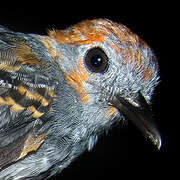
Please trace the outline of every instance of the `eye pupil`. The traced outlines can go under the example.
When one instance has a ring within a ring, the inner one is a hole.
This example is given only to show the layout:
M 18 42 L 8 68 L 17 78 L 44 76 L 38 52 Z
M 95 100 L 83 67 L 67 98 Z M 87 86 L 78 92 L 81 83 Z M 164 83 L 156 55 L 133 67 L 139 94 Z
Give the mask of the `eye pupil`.
M 95 54 L 97 55 L 92 56 L 91 61 L 92 66 L 96 67 L 100 67 L 101 66 L 103 62 L 103 58 L 99 55 Z
M 88 51 L 85 58 L 85 63 L 88 69 L 92 72 L 103 72 L 107 69 L 108 63 L 108 58 L 104 51 L 101 48 L 97 47 L 95 48 L 93 48 Z

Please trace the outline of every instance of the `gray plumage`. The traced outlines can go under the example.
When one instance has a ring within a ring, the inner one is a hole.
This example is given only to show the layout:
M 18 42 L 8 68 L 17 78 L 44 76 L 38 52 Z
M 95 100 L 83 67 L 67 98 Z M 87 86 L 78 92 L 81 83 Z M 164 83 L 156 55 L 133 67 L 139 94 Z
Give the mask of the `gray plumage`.
M 159 82 L 158 65 L 154 55 L 149 47 L 140 39 L 135 40 L 137 37 L 122 25 L 106 20 L 99 19 L 80 24 L 60 32 L 65 34 L 59 39 L 55 37 L 54 32 L 47 37 L 33 34 L 26 34 L 13 32 L 0 26 L 0 115 L 0 179 L 5 180 L 13 179 L 18 180 L 22 178 L 31 179 L 46 179 L 60 172 L 66 167 L 77 157 L 87 149 L 92 150 L 102 132 L 109 129 L 114 123 L 125 119 L 126 114 L 116 107 L 115 111 L 110 113 L 116 95 L 120 96 L 129 104 L 133 105 L 137 108 L 141 106 L 138 100 L 139 91 L 149 104 L 154 89 Z M 88 68 L 84 61 L 89 50 L 97 47 L 102 49 L 108 58 L 108 68 L 102 73 L 91 72 Z M 19 159 L 30 133 L 38 137 L 44 134 L 47 135 L 38 146 L 36 150 L 28 151 L 28 154 Z M 103 32 L 104 41 L 96 41 L 89 43 L 83 43 L 86 38 L 85 33 L 88 28 L 92 28 L 92 34 L 97 32 L 99 33 Z M 24 95 L 18 94 L 22 98 L 15 101 L 26 108 L 21 111 L 16 107 L 12 110 L 13 105 L 7 100 L 9 96 L 15 99 L 16 93 L 21 93 L 20 89 L 20 85 L 28 89 Z M 43 100 L 39 98 L 30 99 L 29 92 L 38 93 L 49 101 L 47 106 L 43 105 Z M 82 37 L 82 43 L 75 41 L 71 34 L 79 26 L 81 37 L 77 35 L 77 39 Z M 69 39 L 72 38 L 72 44 L 68 40 L 60 42 L 69 32 Z M 29 59 L 20 50 L 32 53 Z M 32 106 L 35 106 L 37 115 L 32 111 Z M 83 96 L 87 96 L 87 102 L 83 102 Z M 83 67 L 79 66 L 80 60 L 83 60 Z M 123 32 L 127 36 L 119 39 Z M 72 74 L 75 70 L 80 76 Z M 5 158 L 11 154 L 15 154 L 13 157 Z M 49 91 L 53 91 L 54 95 L 50 96 Z M 16 70 L 14 66 L 22 66 Z M 76 83 L 74 77 L 79 78 Z M 3 154 L 5 149 L 7 149 L 7 153 Z M 6 66 L 2 66 L 3 62 Z

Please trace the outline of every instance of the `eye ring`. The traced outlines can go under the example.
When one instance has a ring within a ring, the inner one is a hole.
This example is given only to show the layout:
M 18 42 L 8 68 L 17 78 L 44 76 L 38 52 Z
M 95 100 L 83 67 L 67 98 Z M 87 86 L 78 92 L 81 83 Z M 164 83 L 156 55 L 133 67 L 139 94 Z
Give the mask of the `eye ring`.
M 108 57 L 105 52 L 101 48 L 97 47 L 90 49 L 87 53 L 85 57 L 85 61 L 86 67 L 87 67 L 89 71 L 97 73 L 102 73 L 106 71 L 108 67 L 108 59 L 109 61 Z

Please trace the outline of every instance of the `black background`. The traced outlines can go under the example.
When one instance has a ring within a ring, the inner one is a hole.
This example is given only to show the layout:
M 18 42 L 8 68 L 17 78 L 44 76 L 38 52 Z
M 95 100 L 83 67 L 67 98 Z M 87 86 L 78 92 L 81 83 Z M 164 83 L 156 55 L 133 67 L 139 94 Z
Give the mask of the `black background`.
M 162 144 L 162 148 L 160 152 L 149 142 L 141 136 L 141 133 L 130 123 L 127 125 L 120 125 L 112 129 L 109 133 L 110 134 L 102 136 L 92 152 L 86 152 L 75 161 L 60 174 L 52 179 L 60 179 L 75 178 L 82 179 L 91 178 L 96 179 L 117 177 L 133 175 L 135 177 L 145 177 L 161 175 L 170 173 L 169 169 L 171 166 L 169 162 L 170 158 L 169 154 L 170 138 L 169 139 L 171 125 L 174 117 L 170 111 L 171 107 L 171 101 L 172 97 L 171 92 L 172 88 L 170 85 L 172 81 L 171 75 L 174 70 L 171 65 L 173 60 L 172 55 L 173 54 L 172 47 L 173 43 L 172 40 L 175 35 L 174 29 L 176 29 L 174 19 L 175 21 L 175 9 L 168 4 L 145 3 L 146 4 L 135 5 L 130 3 L 126 5 L 118 4 L 113 2 L 110 4 L 101 5 L 97 7 L 95 4 L 80 4 L 79 9 L 76 9 L 71 3 L 68 5 L 49 4 L 45 7 L 40 5 L 35 8 L 34 6 L 31 8 L 28 3 L 25 7 L 11 8 L 1 8 L 0 17 L 0 24 L 16 31 L 28 33 L 46 34 L 47 29 L 63 29 L 69 26 L 85 19 L 100 18 L 107 18 L 125 25 L 147 42 L 152 48 L 158 58 L 160 68 L 161 82 L 157 89 L 153 98 L 152 110 L 157 123 L 161 132 L 163 141 Z M 107 15 L 113 12 L 117 15 Z M 84 15 L 88 13 L 92 15 Z

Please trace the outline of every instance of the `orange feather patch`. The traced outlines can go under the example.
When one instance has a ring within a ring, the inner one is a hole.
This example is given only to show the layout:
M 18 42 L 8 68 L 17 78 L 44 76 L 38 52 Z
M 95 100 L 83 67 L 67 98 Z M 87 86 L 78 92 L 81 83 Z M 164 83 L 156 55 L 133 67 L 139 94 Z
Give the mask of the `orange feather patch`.
M 35 136 L 35 134 L 33 133 L 29 135 L 26 140 L 24 144 L 24 146 L 20 155 L 18 159 L 21 159 L 25 157 L 29 152 L 36 151 L 40 146 L 43 142 L 43 141 L 47 136 L 47 134 L 44 134 L 39 136 Z
M 79 70 L 79 71 L 75 69 L 71 70 L 70 74 L 68 74 L 67 73 L 66 78 L 69 82 L 72 87 L 76 89 L 77 92 L 81 98 L 82 102 L 85 104 L 87 104 L 89 102 L 89 98 L 86 92 L 83 84 L 85 80 L 86 81 L 89 77 L 89 76 L 88 72 L 85 69 L 84 65 L 83 64 L 83 59 L 80 59 L 79 62 L 78 66 Z
M 14 50 L 16 54 L 17 58 L 17 61 L 19 61 L 23 64 L 38 66 L 43 66 L 43 65 L 42 61 L 38 59 L 36 55 L 32 52 L 31 47 L 30 47 L 26 44 L 24 42 L 20 42 L 16 44 L 17 46 Z
M 105 40 L 105 34 L 108 32 L 104 31 L 104 32 L 100 30 L 93 28 L 93 26 L 92 21 L 87 20 L 80 23 L 69 28 L 69 31 L 59 30 L 49 31 L 49 35 L 51 38 L 56 39 L 58 43 L 62 44 L 64 43 L 71 44 L 75 43 L 79 45 L 90 44 L 91 44 L 95 42 L 104 42 Z

